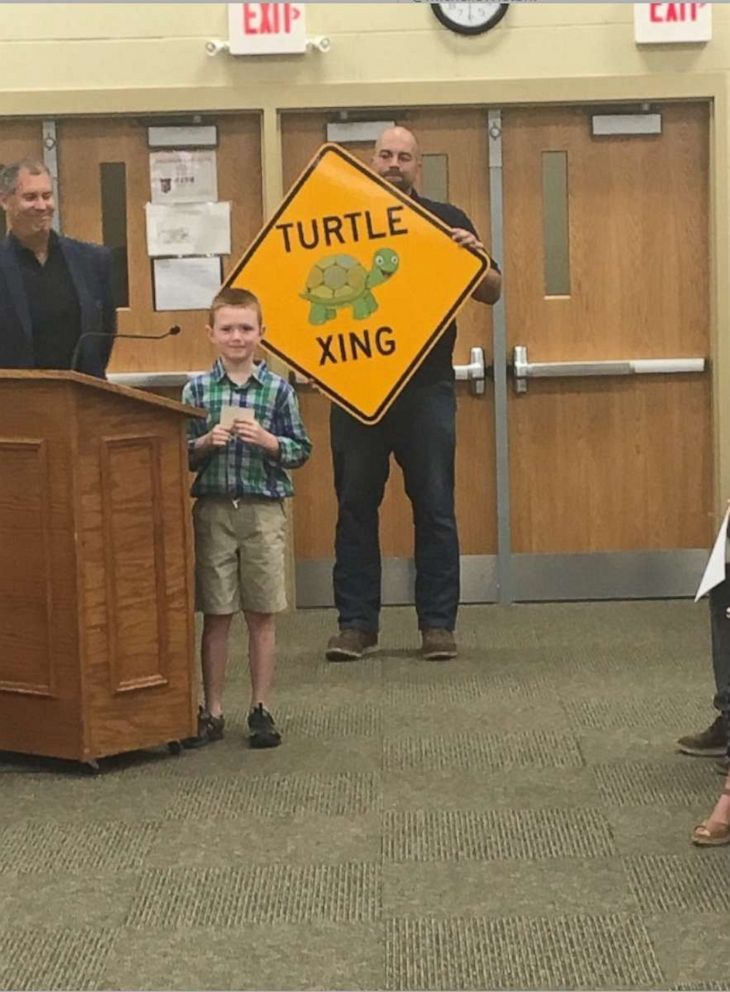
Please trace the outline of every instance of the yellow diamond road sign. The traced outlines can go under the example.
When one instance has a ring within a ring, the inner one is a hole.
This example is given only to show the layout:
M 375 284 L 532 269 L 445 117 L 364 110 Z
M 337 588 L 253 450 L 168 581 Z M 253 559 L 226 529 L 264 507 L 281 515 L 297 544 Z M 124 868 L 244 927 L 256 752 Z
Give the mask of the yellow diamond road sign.
M 324 145 L 286 196 L 284 202 L 227 279 L 226 286 L 251 290 L 261 301 L 267 329 L 263 345 L 300 373 L 316 382 L 322 391 L 366 424 L 379 421 L 480 280 L 489 262 L 482 253 L 456 245 L 445 225 L 413 199 L 387 183 L 338 146 Z

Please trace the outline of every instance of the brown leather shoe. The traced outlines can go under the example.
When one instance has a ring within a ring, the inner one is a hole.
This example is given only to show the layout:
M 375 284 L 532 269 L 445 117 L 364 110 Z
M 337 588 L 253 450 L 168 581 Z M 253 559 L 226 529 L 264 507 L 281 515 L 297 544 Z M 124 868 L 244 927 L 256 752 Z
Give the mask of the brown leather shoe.
M 718 716 L 711 726 L 699 733 L 685 736 L 676 741 L 680 752 L 688 755 L 702 757 L 724 757 L 727 751 L 728 743 L 728 725 L 722 716 Z
M 349 628 L 342 630 L 329 640 L 325 654 L 326 659 L 332 661 L 343 661 L 358 660 L 367 652 L 377 646 L 378 638 L 377 632 Z
M 421 655 L 425 660 L 447 660 L 457 657 L 458 649 L 453 632 L 442 628 L 426 628 L 421 631 L 422 640 Z

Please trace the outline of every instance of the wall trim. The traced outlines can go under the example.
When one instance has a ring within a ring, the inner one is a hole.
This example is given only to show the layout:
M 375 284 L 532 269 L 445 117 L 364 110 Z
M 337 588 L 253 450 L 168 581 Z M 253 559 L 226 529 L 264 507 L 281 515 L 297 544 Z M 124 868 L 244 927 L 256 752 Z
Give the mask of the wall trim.
M 299 84 L 279 83 L 244 87 L 232 80 L 230 86 L 172 87 L 41 91 L 37 90 L 0 91 L 0 115 L 9 117 L 87 115 L 105 116 L 111 113 L 186 113 L 196 111 L 233 111 L 326 110 L 337 107 L 416 107 L 453 105 L 494 107 L 508 104 L 577 103 L 671 99 L 714 99 L 725 92 L 726 80 L 723 73 L 688 75 L 667 73 L 654 75 L 517 79 L 506 80 L 472 79 L 399 82 L 395 94 L 392 82 Z

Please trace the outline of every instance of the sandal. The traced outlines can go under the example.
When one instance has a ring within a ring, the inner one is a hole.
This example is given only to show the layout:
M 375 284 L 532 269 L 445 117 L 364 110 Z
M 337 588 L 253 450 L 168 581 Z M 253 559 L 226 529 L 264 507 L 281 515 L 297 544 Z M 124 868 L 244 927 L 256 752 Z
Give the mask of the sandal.
M 730 823 L 719 823 L 713 824 L 708 820 L 695 827 L 692 834 L 692 843 L 698 846 L 718 846 L 730 844 Z M 725 788 L 722 794 L 730 797 L 730 788 Z

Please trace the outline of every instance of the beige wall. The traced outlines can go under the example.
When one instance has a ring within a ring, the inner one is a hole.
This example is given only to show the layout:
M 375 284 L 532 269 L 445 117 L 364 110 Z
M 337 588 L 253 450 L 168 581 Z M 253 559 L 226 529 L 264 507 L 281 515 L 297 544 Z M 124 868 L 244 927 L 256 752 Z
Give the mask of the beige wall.
M 307 4 L 307 29 L 312 35 L 328 34 L 334 42 L 331 52 L 300 57 L 251 59 L 209 58 L 204 49 L 205 39 L 227 36 L 226 7 L 222 4 L 150 4 L 3 4 L 3 28 L 0 46 L 0 85 L 5 113 L 12 109 L 11 91 L 54 91 L 57 106 L 66 106 L 62 90 L 204 87 L 218 90 L 233 87 L 244 104 L 257 104 L 266 95 L 259 89 L 269 84 L 307 84 L 427 80 L 503 80 L 678 72 L 683 74 L 725 72 L 730 66 L 730 11 L 727 4 L 713 5 L 714 39 L 709 45 L 641 49 L 634 45 L 631 3 L 515 4 L 496 31 L 473 39 L 446 32 L 435 20 L 426 3 L 363 3 Z
M 331 37 L 332 51 L 298 56 L 254 58 L 208 57 L 205 40 L 227 37 L 227 12 L 224 4 L 3 4 L 0 49 L 0 115 L 59 114 L 257 108 L 262 110 L 266 208 L 272 211 L 281 194 L 277 109 L 291 107 L 402 106 L 412 104 L 493 104 L 706 97 L 715 105 L 712 136 L 714 368 L 717 415 L 718 500 L 730 494 L 730 340 L 728 314 L 728 138 L 726 93 L 730 61 L 730 4 L 713 5 L 713 41 L 704 46 L 638 47 L 633 42 L 632 3 L 516 3 L 496 31 L 474 38 L 456 36 L 439 26 L 426 3 L 359 3 L 307 4 L 307 33 Z

